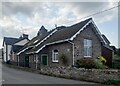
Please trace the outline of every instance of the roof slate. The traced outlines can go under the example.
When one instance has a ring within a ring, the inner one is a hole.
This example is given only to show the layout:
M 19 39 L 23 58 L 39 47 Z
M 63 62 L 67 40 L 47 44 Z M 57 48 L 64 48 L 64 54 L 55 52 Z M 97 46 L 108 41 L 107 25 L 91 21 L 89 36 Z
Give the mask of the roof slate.
M 70 38 L 80 30 L 83 26 L 89 22 L 92 18 L 90 18 L 86 20 L 81 22 L 68 27 L 61 27 L 61 30 L 60 27 L 56 28 L 57 29 L 59 30 L 57 31 L 46 40 L 38 46 L 31 49 L 29 52 L 34 52 L 41 48 L 43 46 L 48 43 L 50 43 L 62 40 L 69 39 Z
M 41 41 L 51 33 L 55 30 L 52 30 L 42 35 L 37 36 L 32 39 L 27 43 L 25 44 L 23 48 L 20 49 L 17 53 L 18 53 L 23 50 L 26 49 L 25 51 L 28 52 L 29 50 L 30 49 L 32 49 L 28 47 L 33 46 L 34 46 Z M 27 49 L 27 48 L 28 48 L 29 49 Z
M 105 41 L 109 46 L 110 42 L 104 34 L 102 34 L 102 36 Z
M 8 37 L 4 37 L 4 42 L 9 45 L 13 45 L 15 43 L 19 41 L 19 39 L 17 38 Z
M 20 50 L 23 46 L 15 45 L 12 46 L 12 51 L 16 53 L 16 52 Z

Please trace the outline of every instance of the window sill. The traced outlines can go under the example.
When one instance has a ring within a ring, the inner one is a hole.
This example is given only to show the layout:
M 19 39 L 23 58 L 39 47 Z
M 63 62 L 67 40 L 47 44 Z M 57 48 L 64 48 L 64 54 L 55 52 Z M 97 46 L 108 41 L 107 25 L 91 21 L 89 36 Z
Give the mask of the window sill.
M 51 61 L 54 63 L 58 63 L 58 61 Z
M 93 56 L 83 56 L 86 58 L 91 58 Z

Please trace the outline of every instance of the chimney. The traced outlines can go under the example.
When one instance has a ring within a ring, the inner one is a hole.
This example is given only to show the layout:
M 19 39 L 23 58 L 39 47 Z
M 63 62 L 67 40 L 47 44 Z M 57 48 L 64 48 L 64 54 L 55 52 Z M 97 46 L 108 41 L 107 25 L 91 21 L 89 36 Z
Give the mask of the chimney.
M 24 38 L 28 39 L 28 35 L 26 34 L 22 34 L 22 37 L 20 38 Z

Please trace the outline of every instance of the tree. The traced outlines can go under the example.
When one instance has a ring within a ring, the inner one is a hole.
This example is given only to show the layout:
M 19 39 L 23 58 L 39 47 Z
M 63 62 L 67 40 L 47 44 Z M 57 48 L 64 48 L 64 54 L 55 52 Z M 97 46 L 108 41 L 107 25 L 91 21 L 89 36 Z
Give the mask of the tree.
M 117 48 L 114 46 L 109 46 L 113 49 L 115 56 L 117 53 Z
M 118 49 L 117 50 L 117 55 L 120 56 L 120 48 Z

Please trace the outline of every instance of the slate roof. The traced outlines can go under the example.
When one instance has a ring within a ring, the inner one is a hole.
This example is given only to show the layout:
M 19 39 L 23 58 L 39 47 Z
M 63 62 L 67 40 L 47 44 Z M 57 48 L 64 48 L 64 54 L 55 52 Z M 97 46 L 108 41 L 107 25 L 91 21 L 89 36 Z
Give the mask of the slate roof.
M 12 50 L 15 52 L 19 51 L 23 46 L 15 45 L 14 44 L 20 41 L 25 39 L 29 40 L 27 36 L 27 38 L 25 37 L 14 38 L 12 37 L 4 37 L 3 41 L 4 43 L 5 41 L 5 44 L 10 45 L 12 45 Z M 4 45 L 4 44 L 3 42 L 3 47 Z
M 102 34 L 102 36 L 105 41 L 109 46 L 110 42 L 104 34 Z
M 12 51 L 16 53 L 16 52 L 20 50 L 23 46 L 15 45 L 12 46 Z
M 17 53 L 18 53 L 23 50 L 25 49 L 27 50 L 25 50 L 25 52 L 29 52 L 27 51 L 32 48 L 30 48 L 28 47 L 33 46 L 34 46 L 41 41 L 51 33 L 55 30 L 52 30 L 42 35 L 37 36 L 31 39 L 29 42 L 24 45 L 24 47 L 20 49 Z M 27 48 L 29 48 L 29 49 L 26 49 Z
M 30 40 L 27 38 L 18 38 L 8 37 L 4 37 L 4 42 L 9 45 L 12 45 L 24 39 Z
M 32 52 L 36 51 L 46 44 L 49 43 L 50 43 L 62 40 L 69 39 L 70 38 L 75 34 L 81 29 L 82 29 L 82 27 L 86 25 L 92 18 L 90 18 L 86 20 L 81 22 L 68 27 L 56 27 L 58 28 L 55 28 L 59 30 L 57 31 L 46 40 L 39 45 L 39 46 L 33 48 L 28 52 Z
M 8 37 L 4 37 L 4 42 L 9 45 L 12 45 L 18 41 L 20 40 L 17 38 Z

